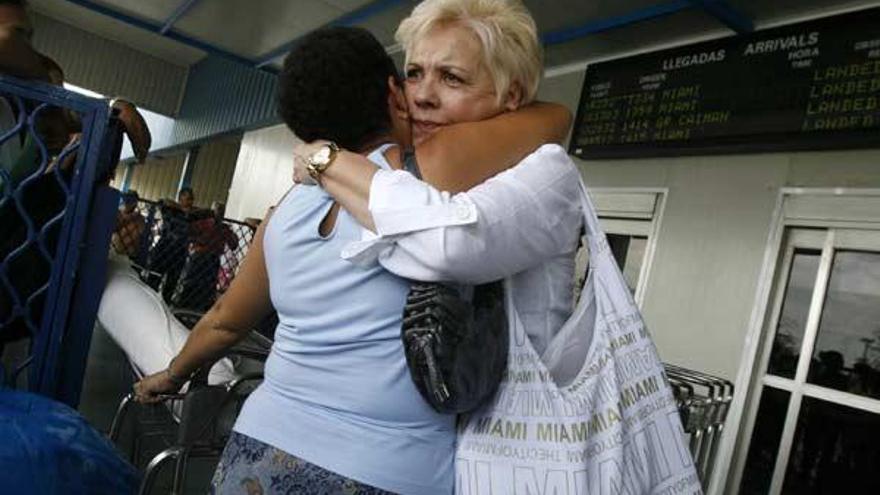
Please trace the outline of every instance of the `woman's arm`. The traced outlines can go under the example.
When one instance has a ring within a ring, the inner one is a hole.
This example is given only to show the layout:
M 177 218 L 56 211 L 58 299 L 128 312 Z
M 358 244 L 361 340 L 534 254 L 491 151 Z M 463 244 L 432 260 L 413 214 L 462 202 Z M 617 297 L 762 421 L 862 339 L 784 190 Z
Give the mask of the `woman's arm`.
M 567 135 L 572 120 L 571 113 L 564 106 L 552 103 L 536 102 L 518 111 L 505 113 L 488 120 L 455 124 L 446 127 L 416 148 L 417 161 L 423 180 L 443 191 L 462 192 L 513 166 L 541 145 L 548 143 L 561 143 Z
M 167 369 L 146 378 L 135 385 L 135 395 L 140 402 L 155 402 L 159 400 L 155 394 L 175 392 L 180 388 L 181 382 L 204 364 L 217 359 L 228 349 L 248 334 L 272 309 L 262 241 L 271 212 L 258 228 L 253 241 L 238 273 L 227 291 L 197 323 L 182 349 L 172 361 Z
M 541 147 L 508 172 L 462 193 L 452 195 L 442 192 L 404 172 L 383 170 L 376 173 L 371 190 L 372 197 L 370 211 L 379 237 L 347 245 L 342 254 L 343 258 L 359 264 L 379 263 L 387 270 L 404 278 L 425 281 L 453 281 L 471 284 L 480 284 L 510 276 L 553 258 L 575 252 L 582 222 L 580 173 L 563 148 L 552 145 Z
M 483 121 L 457 124 L 443 129 L 416 149 L 417 159 L 424 180 L 438 189 L 450 192 L 462 192 L 513 166 L 543 143 L 562 141 L 567 133 L 571 118 L 570 112 L 563 106 L 551 103 L 535 103 L 525 108 Z M 342 205 L 364 227 L 375 232 L 375 228 L 369 209 L 370 184 L 377 167 L 364 156 L 343 150 L 322 175 L 322 187 Z M 317 142 L 297 146 L 295 152 L 297 159 L 295 177 L 307 183 L 309 178 L 304 169 L 304 157 L 317 150 L 324 142 Z

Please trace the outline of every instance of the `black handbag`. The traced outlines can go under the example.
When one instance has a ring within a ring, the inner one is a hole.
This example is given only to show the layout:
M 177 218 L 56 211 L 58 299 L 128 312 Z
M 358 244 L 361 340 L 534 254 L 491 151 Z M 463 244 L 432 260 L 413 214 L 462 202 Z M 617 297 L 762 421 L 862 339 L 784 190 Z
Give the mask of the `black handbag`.
M 463 413 L 471 411 L 493 396 L 506 370 L 509 336 L 507 315 L 504 298 L 503 282 L 499 281 L 472 287 L 459 287 L 435 283 L 413 282 L 403 313 L 402 338 L 410 375 L 421 395 L 436 411 L 443 413 Z M 463 297 L 471 291 L 471 298 Z

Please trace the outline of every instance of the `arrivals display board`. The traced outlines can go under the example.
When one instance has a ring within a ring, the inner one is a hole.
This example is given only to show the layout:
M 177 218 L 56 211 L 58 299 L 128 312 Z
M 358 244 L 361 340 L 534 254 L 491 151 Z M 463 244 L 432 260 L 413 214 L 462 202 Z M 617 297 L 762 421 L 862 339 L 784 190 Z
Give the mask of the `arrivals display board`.
M 880 146 L 880 7 L 866 10 L 648 54 L 591 65 L 587 69 L 569 152 L 584 159 L 851 148 Z

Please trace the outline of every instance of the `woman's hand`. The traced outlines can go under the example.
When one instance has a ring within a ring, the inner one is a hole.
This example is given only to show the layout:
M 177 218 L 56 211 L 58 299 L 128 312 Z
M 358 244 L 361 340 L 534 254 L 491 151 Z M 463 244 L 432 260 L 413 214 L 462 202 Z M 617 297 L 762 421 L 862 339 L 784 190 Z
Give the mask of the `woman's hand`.
M 181 386 L 178 382 L 174 381 L 170 375 L 169 371 L 166 369 L 146 377 L 134 385 L 135 401 L 147 404 L 161 402 L 163 399 L 160 394 L 173 394 L 178 392 Z
M 294 164 L 293 181 L 295 184 L 310 185 L 317 185 L 316 181 L 311 176 L 308 171 L 307 164 L 308 166 L 307 160 L 303 157 L 295 154 L 294 159 Z
M 308 157 L 319 150 L 330 141 L 320 140 L 307 143 L 303 143 L 297 144 L 294 148 L 294 167 L 293 180 L 295 184 L 312 185 L 317 185 L 317 183 L 311 176 L 308 171 Z

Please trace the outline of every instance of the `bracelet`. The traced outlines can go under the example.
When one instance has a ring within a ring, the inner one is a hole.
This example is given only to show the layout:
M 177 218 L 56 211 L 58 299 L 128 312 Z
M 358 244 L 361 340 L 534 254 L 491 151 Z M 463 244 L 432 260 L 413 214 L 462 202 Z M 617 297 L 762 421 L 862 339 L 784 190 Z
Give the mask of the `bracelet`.
M 171 369 L 176 357 L 171 359 L 166 369 L 166 376 L 172 383 L 178 387 L 182 387 L 186 382 L 190 380 L 192 373 L 188 376 L 182 377 L 175 376 Z

